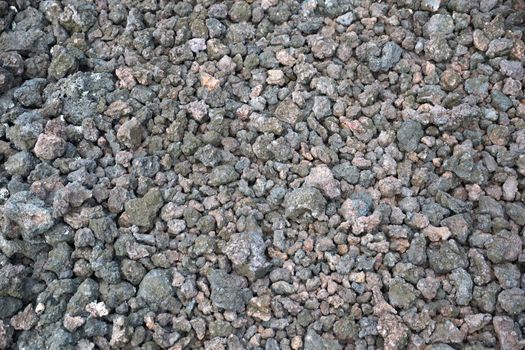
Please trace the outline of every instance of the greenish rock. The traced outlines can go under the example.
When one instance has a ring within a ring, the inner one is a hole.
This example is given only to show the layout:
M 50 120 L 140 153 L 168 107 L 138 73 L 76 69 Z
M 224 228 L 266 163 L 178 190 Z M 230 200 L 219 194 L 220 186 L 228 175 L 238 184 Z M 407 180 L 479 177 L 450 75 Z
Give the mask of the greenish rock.
M 232 325 L 228 322 L 221 320 L 217 320 L 209 323 L 208 326 L 209 335 L 211 338 L 218 337 L 226 337 L 233 333 L 234 329 Z
M 234 22 L 244 22 L 249 21 L 249 20 L 251 16 L 251 8 L 249 4 L 247 2 L 243 1 L 236 1 L 231 7 L 229 14 L 230 19 Z
M 65 51 L 59 53 L 54 57 L 53 57 L 49 66 L 48 71 L 49 76 L 57 80 L 75 72 L 78 67 L 78 63 L 76 58 L 72 55 Z
M 238 180 L 240 176 L 232 165 L 221 165 L 213 168 L 212 172 L 209 177 L 208 184 L 212 186 L 216 186 L 225 185 Z
M 318 189 L 311 187 L 301 187 L 290 192 L 285 196 L 284 205 L 286 218 L 294 220 L 305 216 L 309 216 L 314 218 L 318 218 L 324 214 L 326 205 L 326 201 L 322 194 Z
M 128 300 L 136 295 L 136 289 L 133 285 L 128 282 L 119 282 L 121 283 L 111 284 L 105 283 L 101 285 L 100 292 L 100 299 L 110 308 L 115 308 Z
M 487 255 L 488 259 L 494 263 L 500 263 L 508 261 L 511 262 L 516 260 L 522 251 L 522 241 L 519 235 L 506 230 L 502 230 L 496 234 L 492 240 L 486 245 L 487 251 Z
M 388 295 L 389 301 L 392 306 L 401 308 L 406 309 L 410 307 L 417 297 L 413 286 L 407 283 L 401 281 L 397 281 L 389 286 Z
M 519 225 L 524 226 L 525 226 L 525 205 L 524 205 L 520 203 L 507 203 L 505 208 L 507 214 L 510 218 L 512 220 Z
M 360 170 L 356 167 L 347 162 L 348 163 L 343 163 L 335 165 L 332 169 L 332 173 L 337 180 L 341 180 L 342 179 L 346 181 L 351 184 L 358 184 L 360 175 Z
M 152 188 L 141 198 L 137 198 L 129 200 L 125 203 L 125 212 L 128 216 L 131 223 L 138 226 L 147 227 L 151 227 L 154 223 L 158 212 L 163 205 L 163 201 L 161 193 L 158 188 Z
M 209 144 L 207 144 L 197 150 L 195 154 L 195 158 L 201 162 L 204 165 L 208 167 L 213 167 L 219 164 L 222 159 L 222 155 L 221 151 L 217 148 Z
M 215 248 L 215 239 L 205 234 L 202 234 L 197 237 L 193 246 L 193 253 L 198 256 L 200 256 L 213 253 Z
M 432 60 L 439 63 L 448 61 L 452 56 L 453 52 L 445 38 L 441 36 L 433 37 L 425 43 L 425 51 L 428 57 Z
M 426 35 L 430 37 L 437 34 L 442 35 L 446 35 L 452 33 L 454 30 L 454 20 L 450 15 L 446 14 L 434 14 L 428 21 L 424 26 L 423 30 Z
M 416 121 L 412 120 L 408 120 L 403 122 L 397 132 L 398 147 L 402 151 L 408 152 L 416 150 L 420 140 L 424 135 L 423 129 L 420 123 Z
M 112 243 L 118 236 L 118 230 L 114 220 L 108 217 L 104 217 L 102 218 L 94 219 L 90 219 L 89 223 L 89 227 L 93 232 L 95 237 L 99 240 L 103 241 L 107 243 Z
M 138 288 L 137 297 L 140 297 L 149 304 L 159 304 L 163 301 L 173 296 L 174 292 L 171 282 L 171 274 L 169 270 L 163 269 L 154 269 L 147 273 L 142 280 Z
M 451 239 L 444 242 L 430 247 L 427 251 L 428 258 L 430 267 L 438 274 L 448 273 L 457 268 L 467 268 L 468 264 L 468 259 L 466 254 L 462 248 L 457 244 L 455 240 Z
M 39 136 L 43 131 L 43 116 L 39 112 L 33 111 L 23 113 L 14 121 L 14 125 L 7 130 L 7 138 L 13 143 L 15 147 L 21 150 L 30 150 L 35 144 Z

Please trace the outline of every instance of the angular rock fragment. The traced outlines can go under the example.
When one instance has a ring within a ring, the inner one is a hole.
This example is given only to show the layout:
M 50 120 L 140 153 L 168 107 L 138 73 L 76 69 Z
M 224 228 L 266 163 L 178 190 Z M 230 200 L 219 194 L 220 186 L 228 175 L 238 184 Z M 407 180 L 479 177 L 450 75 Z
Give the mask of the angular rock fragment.
M 153 188 L 146 193 L 142 198 L 137 198 L 129 200 L 125 203 L 125 212 L 128 216 L 131 223 L 135 225 L 146 227 L 152 226 L 156 218 L 158 212 L 164 203 L 161 192 L 158 188 Z
M 285 211 L 285 216 L 290 219 L 294 220 L 306 215 L 310 216 L 314 218 L 318 218 L 324 214 L 326 203 L 326 201 L 320 191 L 315 188 L 309 187 L 302 187 L 289 192 L 285 197 L 284 203 Z

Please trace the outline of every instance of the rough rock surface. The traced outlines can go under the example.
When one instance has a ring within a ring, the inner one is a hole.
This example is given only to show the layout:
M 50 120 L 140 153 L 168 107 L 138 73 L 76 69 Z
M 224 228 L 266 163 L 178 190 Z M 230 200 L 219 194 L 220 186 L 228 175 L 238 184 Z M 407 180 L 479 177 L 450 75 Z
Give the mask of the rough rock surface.
M 133 0 L 0 0 L 0 349 L 99 349 L 312 350 L 353 349 L 468 350 L 525 348 L 525 4 L 523 0 L 229 0 Z

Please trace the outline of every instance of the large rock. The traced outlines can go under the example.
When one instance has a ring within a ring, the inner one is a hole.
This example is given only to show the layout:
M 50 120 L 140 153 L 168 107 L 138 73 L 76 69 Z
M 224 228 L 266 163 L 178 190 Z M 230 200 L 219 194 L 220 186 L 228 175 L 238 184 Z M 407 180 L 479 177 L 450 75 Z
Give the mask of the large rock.
M 262 277 L 269 272 L 271 265 L 267 260 L 265 253 L 266 248 L 262 234 L 262 230 L 253 219 L 249 219 L 246 230 L 246 232 L 238 233 L 233 234 L 224 249 L 225 253 L 232 262 L 235 269 L 238 273 L 246 277 L 251 281 L 253 281 Z
M 285 214 L 286 218 L 294 220 L 307 215 L 314 218 L 318 218 L 323 215 L 325 211 L 326 201 L 321 193 L 318 189 L 311 187 L 302 187 L 292 191 L 285 196 L 284 204 L 285 208 Z
M 216 186 L 225 185 L 238 180 L 240 176 L 232 165 L 221 165 L 213 168 L 212 172 L 209 178 L 208 184 L 212 186 Z
M 488 173 L 486 168 L 479 163 L 474 161 L 474 156 L 472 151 L 469 151 L 460 149 L 457 151 L 455 150 L 454 154 L 443 163 L 443 166 L 445 170 L 451 171 L 461 179 L 467 182 L 480 184 L 485 182 L 488 178 Z
M 498 233 L 486 246 L 487 250 L 487 257 L 494 263 L 499 263 L 507 261 L 511 262 L 516 260 L 522 251 L 522 241 L 518 234 L 503 230 Z
M 88 278 L 82 282 L 71 299 L 68 301 L 66 312 L 71 316 L 83 315 L 87 316 L 87 312 L 85 308 L 88 304 L 97 300 L 99 296 L 99 284 L 92 279 Z
M 511 350 L 518 349 L 521 347 L 519 343 L 520 342 L 519 335 L 520 334 L 519 327 L 513 320 L 513 319 L 507 316 L 495 316 L 493 320 L 493 325 L 498 339 L 499 345 L 499 350 Z
M 243 310 L 246 304 L 252 297 L 252 293 L 248 287 L 248 283 L 243 277 L 233 274 L 229 274 L 223 270 L 212 270 L 207 277 L 211 287 L 211 302 L 217 307 L 229 311 L 234 311 L 239 312 Z
M 468 260 L 467 255 L 463 249 L 452 239 L 451 239 L 440 244 L 430 247 L 427 252 L 430 267 L 437 273 L 447 273 L 457 268 L 466 268 L 468 265 Z
M 333 199 L 339 197 L 341 194 L 339 183 L 335 180 L 333 175 L 331 171 L 327 166 L 322 165 L 311 169 L 310 173 L 305 179 L 305 185 L 317 188 L 328 198 Z
M 304 114 L 294 102 L 290 99 L 286 99 L 278 105 L 275 111 L 275 117 L 284 122 L 294 125 L 299 122 L 303 120 Z
M 507 289 L 500 292 L 498 296 L 498 304 L 503 310 L 509 314 L 514 315 L 518 315 L 522 313 L 525 309 L 525 291 L 520 288 L 510 288 L 512 289 Z
M 423 129 L 420 123 L 416 121 L 412 120 L 408 120 L 403 122 L 397 132 L 398 147 L 399 147 L 401 151 L 409 152 L 411 151 L 415 151 L 418 145 L 420 140 L 424 135 Z
M 54 222 L 51 209 L 46 207 L 46 204 L 34 194 L 28 191 L 23 191 L 14 194 L 9 198 L 5 204 L 4 211 L 5 223 L 4 230 L 10 230 L 13 224 L 20 229 L 23 239 L 29 241 L 36 240 L 40 235 L 48 230 L 53 226 Z
M 174 290 L 171 281 L 171 274 L 169 270 L 163 269 L 155 269 L 148 272 L 144 277 L 141 282 L 137 293 L 137 297 L 140 297 L 150 304 L 158 304 L 174 295 Z
M 37 157 L 44 160 L 53 160 L 63 155 L 65 151 L 66 145 L 65 140 L 55 135 L 49 134 L 40 134 L 34 148 L 34 152 Z
M 141 198 L 131 199 L 125 203 L 125 212 L 129 217 L 130 222 L 135 225 L 144 227 L 148 227 L 152 226 L 156 218 L 158 212 L 163 205 L 163 200 L 159 188 L 152 188 Z

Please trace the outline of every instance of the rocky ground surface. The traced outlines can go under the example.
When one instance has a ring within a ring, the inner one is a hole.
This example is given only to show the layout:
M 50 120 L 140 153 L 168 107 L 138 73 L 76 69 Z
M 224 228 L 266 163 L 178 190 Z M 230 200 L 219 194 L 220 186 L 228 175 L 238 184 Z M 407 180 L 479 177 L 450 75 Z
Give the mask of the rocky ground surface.
M 32 350 L 153 349 L 308 349 L 515 350 L 525 346 L 525 91 L 525 2 L 521 0 L 315 0 L 179 1 L 157 0 L 0 0 L 0 348 Z

